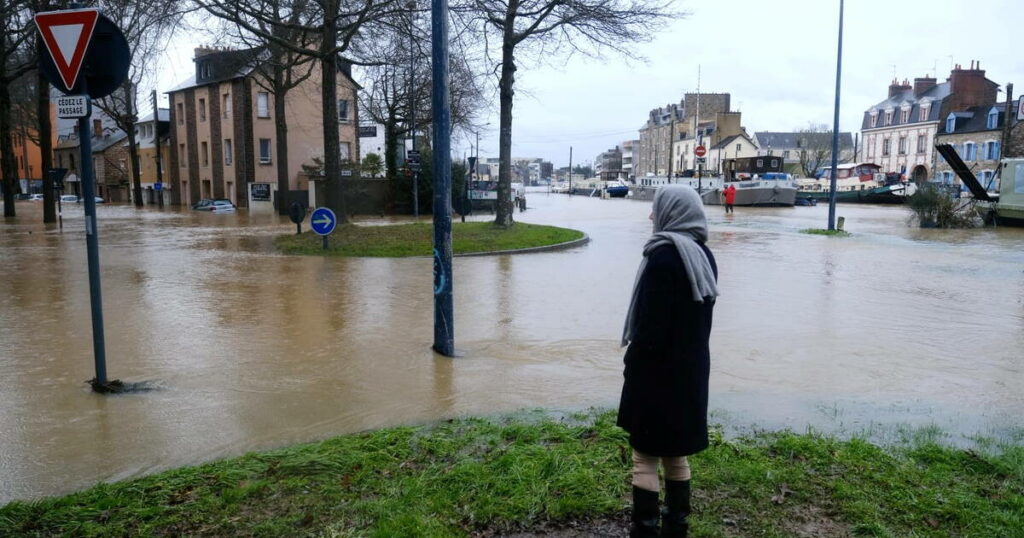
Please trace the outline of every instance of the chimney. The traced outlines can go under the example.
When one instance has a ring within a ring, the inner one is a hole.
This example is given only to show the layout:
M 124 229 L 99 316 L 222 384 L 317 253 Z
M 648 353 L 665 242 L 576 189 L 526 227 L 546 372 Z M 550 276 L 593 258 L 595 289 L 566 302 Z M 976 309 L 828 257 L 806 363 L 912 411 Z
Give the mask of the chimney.
M 891 98 L 913 88 L 909 84 L 909 82 L 905 79 L 901 84 L 897 79 L 893 79 L 893 80 L 889 87 L 889 93 L 888 97 Z
M 998 98 L 997 93 L 998 85 L 990 82 L 985 77 L 985 71 L 980 68 L 980 62 L 972 61 L 969 69 L 964 69 L 958 64 L 951 72 L 949 80 L 950 84 L 951 106 L 951 111 L 964 111 L 972 107 L 994 104 Z
M 926 92 L 937 85 L 937 79 L 931 77 L 927 75 L 922 78 L 915 78 L 913 87 L 915 96 L 919 96 Z
M 194 58 L 199 59 L 197 58 L 218 52 L 217 49 L 208 47 L 195 47 L 194 50 Z
M 93 119 L 93 123 L 92 130 L 93 130 L 92 137 L 103 137 L 103 132 L 102 123 L 100 119 Z

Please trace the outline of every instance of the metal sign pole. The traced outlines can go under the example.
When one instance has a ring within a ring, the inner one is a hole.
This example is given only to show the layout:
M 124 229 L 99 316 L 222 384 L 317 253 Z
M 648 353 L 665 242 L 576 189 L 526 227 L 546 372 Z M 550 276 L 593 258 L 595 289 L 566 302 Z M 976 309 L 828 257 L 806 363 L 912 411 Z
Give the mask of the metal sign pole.
M 837 178 L 840 109 L 841 70 L 842 66 L 843 15 L 844 11 L 844 1 L 840 0 L 840 10 L 838 40 L 837 67 L 835 95 L 834 124 L 833 131 L 831 169 L 831 173 L 829 197 L 828 230 L 835 230 Z
M 79 119 L 80 146 L 81 154 L 80 161 L 82 165 L 81 179 L 84 201 L 86 240 L 93 336 L 94 358 L 96 375 L 92 383 L 95 390 L 103 390 L 108 384 L 106 369 L 104 331 L 99 263 L 98 230 L 96 215 L 96 204 L 95 200 L 91 140 L 91 102 L 86 116 Z
M 451 121 L 449 94 L 448 21 L 448 0 L 432 0 L 432 101 L 434 113 L 433 130 L 433 158 L 434 192 L 433 197 L 434 253 L 434 350 L 449 357 L 454 356 L 454 339 L 452 279 L 451 196 L 451 157 L 450 153 Z

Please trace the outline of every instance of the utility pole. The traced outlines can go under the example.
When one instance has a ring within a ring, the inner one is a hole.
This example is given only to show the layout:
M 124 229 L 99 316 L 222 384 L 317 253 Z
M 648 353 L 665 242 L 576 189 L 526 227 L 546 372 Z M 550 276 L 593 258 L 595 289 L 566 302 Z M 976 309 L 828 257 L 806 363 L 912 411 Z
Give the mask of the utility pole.
M 835 94 L 834 121 L 832 149 L 830 188 L 829 201 L 828 230 L 835 231 L 837 177 L 839 136 L 840 102 L 842 55 L 843 27 L 844 0 L 840 0 L 840 8 L 838 42 L 836 83 Z
M 159 133 L 159 108 L 158 104 L 157 91 L 154 89 L 151 94 L 154 118 L 154 139 L 156 154 L 156 183 L 157 187 L 156 192 L 157 203 L 159 207 L 163 207 L 163 193 L 161 148 Z
M 695 131 L 698 135 L 698 145 L 703 146 L 703 131 L 700 130 L 700 114 L 701 110 L 700 106 L 701 96 L 701 66 L 699 63 L 698 66 L 697 95 L 697 110 L 695 118 Z M 697 167 L 698 188 L 697 191 L 699 195 L 702 190 L 702 180 L 703 164 L 699 163 Z
M 572 186 L 572 177 L 573 173 L 572 164 L 573 148 L 574 147 L 570 146 L 569 161 L 569 171 L 568 175 L 569 181 L 569 189 L 568 191 L 569 195 L 573 195 Z
M 431 35 L 432 55 L 433 163 L 434 190 L 433 199 L 434 261 L 433 281 L 434 285 L 434 351 L 449 357 L 455 356 L 454 341 L 452 253 L 451 183 L 451 130 L 448 28 L 448 0 L 432 0 Z

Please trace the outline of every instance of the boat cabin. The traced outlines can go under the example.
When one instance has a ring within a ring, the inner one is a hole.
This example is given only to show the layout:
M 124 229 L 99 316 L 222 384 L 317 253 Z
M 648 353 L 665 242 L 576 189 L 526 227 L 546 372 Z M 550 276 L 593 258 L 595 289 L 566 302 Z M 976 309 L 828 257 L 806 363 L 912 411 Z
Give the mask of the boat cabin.
M 745 157 L 729 159 L 725 159 L 723 163 L 723 169 L 725 177 L 727 181 L 735 181 L 745 178 L 749 178 L 755 175 L 763 175 L 767 173 L 779 173 L 783 172 L 783 160 L 781 156 L 758 156 L 754 157 Z
M 849 163 L 845 164 L 841 164 L 837 166 L 837 179 L 857 178 L 863 182 L 872 181 L 877 179 L 876 174 L 879 174 L 880 166 L 873 163 Z M 818 174 L 818 179 L 823 179 L 830 180 L 832 171 L 831 167 L 825 167 Z

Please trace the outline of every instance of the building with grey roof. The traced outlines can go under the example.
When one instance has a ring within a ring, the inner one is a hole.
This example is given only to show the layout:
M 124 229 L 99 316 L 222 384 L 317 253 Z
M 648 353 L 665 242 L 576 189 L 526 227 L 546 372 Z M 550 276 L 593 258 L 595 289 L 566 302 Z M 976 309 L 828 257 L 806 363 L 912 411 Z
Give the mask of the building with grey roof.
M 934 149 L 936 136 L 950 114 L 968 113 L 971 107 L 996 104 L 999 85 L 985 77 L 985 71 L 980 69 L 980 63 L 972 62 L 970 69 L 963 69 L 959 64 L 952 70 L 948 79 L 942 83 L 931 77 L 916 78 L 912 86 L 906 79 L 901 83 L 895 80 L 890 84 L 887 98 L 865 111 L 862 126 L 863 150 L 860 154 L 861 159 L 881 165 L 881 172 L 901 175 L 919 182 L 935 177 L 937 153 Z

